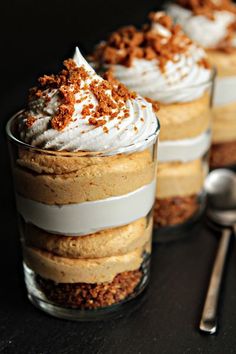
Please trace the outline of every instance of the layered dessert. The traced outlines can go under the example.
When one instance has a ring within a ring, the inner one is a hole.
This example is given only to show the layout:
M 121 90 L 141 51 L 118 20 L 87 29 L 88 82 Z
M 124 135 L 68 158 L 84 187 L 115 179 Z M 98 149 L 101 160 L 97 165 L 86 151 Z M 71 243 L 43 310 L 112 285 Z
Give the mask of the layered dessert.
M 155 225 L 159 227 L 181 224 L 193 216 L 199 210 L 200 204 L 199 198 L 202 191 L 204 178 L 207 172 L 207 164 L 206 157 L 210 144 L 210 123 L 211 117 L 209 108 L 211 99 L 212 73 L 211 67 L 206 57 L 206 53 L 185 34 L 179 25 L 173 23 L 170 17 L 162 12 L 150 13 L 150 23 L 138 29 L 133 26 L 122 28 L 111 34 L 108 39 L 97 46 L 91 60 L 101 70 L 106 70 L 118 80 L 130 88 L 160 107 L 158 114 L 160 120 L 161 128 L 158 156 L 158 180 L 156 196 L 154 219 Z
M 236 164 L 236 6 L 231 0 L 221 0 L 217 1 L 209 0 L 196 1 L 184 0 L 178 0 L 175 4 L 169 4 L 167 9 L 170 14 L 177 22 L 181 23 L 188 35 L 206 49 L 210 63 L 217 68 L 218 75 L 215 85 L 213 116 L 213 143 L 211 151 L 211 167 L 221 167 Z
M 30 91 L 28 107 L 9 122 L 8 131 L 11 141 L 17 207 L 21 222 L 21 232 L 24 256 L 26 282 L 31 300 L 45 310 L 45 303 L 75 309 L 94 309 L 108 307 L 133 297 L 143 289 L 147 283 L 151 248 L 152 218 L 151 214 L 155 196 L 156 174 L 156 141 L 158 133 L 158 122 L 151 103 L 134 93 L 127 90 L 124 85 L 118 83 L 112 84 L 98 76 L 77 49 L 74 58 L 65 61 L 63 70 L 57 75 L 45 75 L 39 79 L 39 85 Z

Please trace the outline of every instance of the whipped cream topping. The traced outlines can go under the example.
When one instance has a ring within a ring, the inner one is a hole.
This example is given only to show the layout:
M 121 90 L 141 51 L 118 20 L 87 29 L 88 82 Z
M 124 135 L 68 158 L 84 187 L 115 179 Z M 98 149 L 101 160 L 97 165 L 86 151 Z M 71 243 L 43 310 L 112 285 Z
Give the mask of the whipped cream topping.
M 80 87 L 76 92 L 73 81 L 64 96 L 71 98 L 73 103 L 69 108 L 62 104 L 60 96 L 63 85 L 58 88 L 46 88 L 40 95 L 29 102 L 29 108 L 19 119 L 19 130 L 20 138 L 25 142 L 33 146 L 51 150 L 62 151 L 89 151 L 98 152 L 122 148 L 132 144 L 143 142 L 155 133 L 157 129 L 157 120 L 152 108 L 152 104 L 139 96 L 131 95 L 127 100 L 119 98 L 117 103 L 114 97 L 111 86 L 99 76 L 95 72 L 82 56 L 77 47 L 75 53 L 73 60 L 78 68 L 83 68 L 85 73 L 81 78 L 79 83 Z M 104 86 L 103 94 L 103 98 L 108 101 L 111 108 L 108 113 L 96 118 L 100 108 L 97 95 L 99 95 L 99 85 Z M 91 89 L 91 85 L 95 85 L 95 92 Z M 57 116 L 60 110 L 60 120 Z M 45 80 L 49 80 L 47 76 Z
M 204 50 L 193 45 L 189 49 L 188 55 L 182 54 L 176 55 L 176 62 L 170 61 L 168 60 L 164 74 L 160 69 L 156 60 L 134 59 L 133 63 L 131 67 L 127 67 L 119 65 L 112 66 L 114 76 L 132 90 L 136 91 L 141 95 L 162 103 L 167 104 L 185 102 L 190 102 L 201 97 L 208 88 L 211 75 L 211 70 L 199 66 L 198 61 L 205 57 Z
M 167 12 L 176 22 L 181 24 L 184 30 L 188 35 L 192 39 L 201 45 L 205 48 L 216 48 L 220 42 L 224 40 L 227 36 L 228 32 L 228 26 L 236 21 L 236 16 L 234 13 L 227 11 L 213 11 L 214 18 L 211 19 L 203 15 L 196 15 L 189 9 L 184 8 L 176 4 L 171 4 L 167 6 Z M 236 47 L 236 35 L 232 40 L 232 46 Z
M 109 67 L 112 69 L 114 77 L 131 89 L 137 91 L 141 96 L 147 97 L 165 104 L 191 101 L 202 96 L 209 85 L 209 81 L 211 77 L 211 69 L 206 65 L 202 65 L 207 63 L 205 51 L 186 37 L 182 31 L 178 29 L 179 32 L 174 33 L 174 24 L 171 29 L 165 26 L 159 19 L 168 17 L 162 12 L 157 12 L 154 17 L 150 27 L 150 35 L 160 39 L 159 46 L 163 46 L 169 43 L 169 48 L 170 52 L 173 57 L 165 62 L 164 69 L 161 61 L 162 51 L 158 60 L 158 56 L 151 59 L 134 57 L 130 66 L 126 66 L 121 63 L 111 64 L 104 64 L 106 68 Z M 177 45 L 177 50 L 171 47 Z
M 107 198 L 102 200 L 64 205 L 49 205 L 39 202 L 34 201 L 16 194 L 17 207 L 19 214 L 23 217 L 25 221 L 33 224 L 42 229 L 55 234 L 62 234 L 66 236 L 82 236 L 97 232 L 104 229 L 116 227 L 128 224 L 145 216 L 150 212 L 154 202 L 156 185 L 155 179 L 149 184 L 127 194 L 119 196 Z

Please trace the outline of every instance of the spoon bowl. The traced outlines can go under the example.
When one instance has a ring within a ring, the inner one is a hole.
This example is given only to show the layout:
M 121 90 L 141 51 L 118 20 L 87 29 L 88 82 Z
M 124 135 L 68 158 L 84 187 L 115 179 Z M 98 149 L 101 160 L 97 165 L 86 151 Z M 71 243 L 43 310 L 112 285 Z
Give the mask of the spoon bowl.
M 207 200 L 208 208 L 211 209 L 221 211 L 236 210 L 236 177 L 235 173 L 229 170 L 225 169 L 219 169 L 215 170 L 209 174 L 205 181 L 204 188 L 206 192 L 207 196 Z
M 207 212 L 207 216 L 218 225 L 226 227 L 230 227 L 236 224 L 236 211 L 218 211 L 214 210 L 214 211 L 209 209 Z
M 210 173 L 206 179 L 204 187 L 207 197 L 207 215 L 209 220 L 221 227 L 222 233 L 212 272 L 201 319 L 200 324 L 200 330 L 206 333 L 211 334 L 215 333 L 217 329 L 217 314 L 218 302 L 222 279 L 225 262 L 230 242 L 232 229 L 236 234 L 236 175 L 231 171 L 224 169 L 219 169 Z

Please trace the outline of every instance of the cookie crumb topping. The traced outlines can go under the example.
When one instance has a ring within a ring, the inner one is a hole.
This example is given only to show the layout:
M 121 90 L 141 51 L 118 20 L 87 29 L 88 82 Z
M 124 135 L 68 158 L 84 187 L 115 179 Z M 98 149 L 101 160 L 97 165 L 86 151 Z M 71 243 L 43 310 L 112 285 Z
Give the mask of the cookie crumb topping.
M 122 84 L 117 81 L 108 73 L 104 76 L 104 80 L 100 80 L 89 77 L 89 73 L 82 67 L 78 67 L 72 58 L 64 61 L 65 68 L 57 75 L 45 75 L 39 78 L 39 86 L 31 89 L 29 96 L 29 106 L 36 103 L 40 98 L 46 105 L 51 99 L 51 94 L 53 90 L 57 90 L 59 104 L 55 113 L 50 120 L 50 127 L 61 132 L 73 119 L 73 115 L 75 110 L 75 104 L 80 104 L 87 99 L 88 93 L 93 94 L 97 102 L 97 106 L 87 102 L 82 106 L 81 113 L 81 119 L 88 118 L 88 124 L 94 126 L 94 128 L 102 126 L 107 123 L 107 119 L 111 120 L 115 118 L 124 119 L 129 117 L 129 110 L 124 103 L 128 100 L 136 98 L 136 93 L 130 91 Z M 29 109 L 25 114 L 27 128 L 31 128 L 36 119 L 33 115 L 29 114 Z M 76 94 L 80 92 L 84 92 L 81 98 L 76 99 Z M 108 134 L 108 128 L 102 130 Z
M 177 2 L 180 6 L 190 10 L 196 15 L 202 15 L 209 18 L 209 19 L 214 20 L 214 11 L 227 11 L 236 14 L 236 7 L 231 0 L 177 0 Z
M 112 64 L 120 64 L 129 67 L 131 66 L 135 58 L 150 60 L 157 59 L 160 69 L 164 72 L 167 61 L 175 61 L 178 54 L 186 53 L 193 42 L 191 40 L 182 30 L 181 26 L 173 23 L 172 19 L 163 12 L 152 13 L 149 16 L 151 23 L 144 25 L 142 29 L 140 30 L 133 26 L 124 27 L 111 34 L 106 42 L 103 42 L 98 45 L 93 55 L 93 60 L 97 63 L 114 65 Z M 201 61 L 198 65 L 202 65 Z M 158 31 L 154 28 L 157 27 Z
M 233 37 L 236 37 L 236 5 L 230 0 L 177 0 L 177 4 L 178 4 L 182 7 L 187 9 L 191 11 L 194 15 L 207 17 L 209 20 L 214 21 L 215 19 L 215 12 L 226 11 L 235 14 L 235 21 L 227 27 L 227 33 L 223 40 L 218 43 L 217 48 L 213 48 L 226 52 L 231 53 L 235 49 L 232 43 Z
M 30 115 L 28 115 L 26 121 L 26 126 L 29 128 L 32 126 L 36 119 L 34 116 Z

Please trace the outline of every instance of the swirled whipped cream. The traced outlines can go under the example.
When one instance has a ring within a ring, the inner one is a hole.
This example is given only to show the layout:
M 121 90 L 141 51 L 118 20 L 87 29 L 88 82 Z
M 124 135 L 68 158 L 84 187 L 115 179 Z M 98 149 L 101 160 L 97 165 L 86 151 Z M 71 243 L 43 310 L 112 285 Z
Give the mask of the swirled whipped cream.
M 136 91 L 143 96 L 165 104 L 191 101 L 202 96 L 206 89 L 206 84 L 209 80 L 211 76 L 211 70 L 206 58 L 206 54 L 203 49 L 190 40 L 183 32 L 180 26 L 173 24 L 171 18 L 167 16 L 162 12 L 158 12 L 150 15 L 151 23 L 147 25 L 141 30 L 131 27 L 123 28 L 114 33 L 108 38 L 107 42 L 103 42 L 95 49 L 93 61 L 104 68 L 110 67 L 113 72 L 114 77 L 131 89 Z
M 19 132 L 21 140 L 33 146 L 56 151 L 92 151 L 97 152 L 122 148 L 132 144 L 143 142 L 155 133 L 157 129 L 157 120 L 151 104 L 141 97 L 128 91 L 123 85 L 117 82 L 113 84 L 99 77 L 82 56 L 77 47 L 74 58 L 64 61 L 65 68 L 58 75 L 44 76 L 39 79 L 39 87 L 31 89 L 28 107 L 19 118 Z
M 236 47 L 236 34 L 235 30 L 236 16 L 236 7 L 231 1 L 227 0 L 208 1 L 202 2 L 198 1 L 192 2 L 188 0 L 183 0 L 176 4 L 169 4 L 167 7 L 167 13 L 177 22 L 181 24 L 184 30 L 188 35 L 192 39 L 204 47 L 210 49 L 226 49 L 230 47 Z

